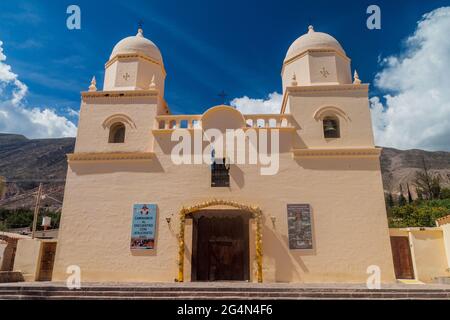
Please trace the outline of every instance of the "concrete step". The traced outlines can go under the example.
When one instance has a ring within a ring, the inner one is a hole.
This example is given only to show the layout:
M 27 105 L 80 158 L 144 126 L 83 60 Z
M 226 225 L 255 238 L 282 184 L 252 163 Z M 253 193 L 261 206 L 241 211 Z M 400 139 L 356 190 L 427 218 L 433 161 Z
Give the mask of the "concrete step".
M 197 288 L 187 287 L 142 287 L 138 288 L 128 287 L 89 287 L 78 290 L 70 290 L 64 287 L 46 286 L 30 287 L 10 286 L 0 287 L 0 299 L 82 299 L 181 299 L 185 300 L 196 299 L 450 299 L 450 289 L 392 289 L 374 290 L 350 288 L 256 288 L 219 288 L 201 287 Z

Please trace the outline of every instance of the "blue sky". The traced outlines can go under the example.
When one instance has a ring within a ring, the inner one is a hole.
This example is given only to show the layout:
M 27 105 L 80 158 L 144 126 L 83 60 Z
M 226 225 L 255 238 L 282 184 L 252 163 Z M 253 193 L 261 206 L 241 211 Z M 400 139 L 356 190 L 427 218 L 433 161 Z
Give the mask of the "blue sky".
M 79 110 L 80 92 L 86 90 L 93 75 L 97 77 L 99 85 L 103 80 L 103 69 L 113 47 L 120 39 L 135 34 L 139 20 L 143 20 L 145 36 L 155 42 L 161 50 L 168 75 L 166 82 L 166 98 L 173 113 L 199 113 L 222 101 L 217 95 L 223 88 L 229 95 L 229 100 L 245 96 L 253 98 L 266 98 L 270 93 L 281 90 L 280 72 L 283 59 L 290 44 L 298 37 L 307 31 L 307 26 L 312 23 L 317 31 L 329 33 L 338 39 L 352 60 L 352 66 L 357 69 L 362 80 L 371 83 L 380 71 L 380 58 L 402 54 L 405 38 L 413 34 L 422 15 L 437 8 L 450 5 L 450 1 L 288 1 L 237 1 L 233 0 L 223 1 L 147 1 L 130 0 L 124 1 L 53 1 L 49 0 L 33 1 L 0 1 L 0 38 L 7 61 L 18 78 L 28 86 L 27 103 L 30 107 L 50 107 L 76 124 L 77 118 L 67 112 L 68 108 Z M 71 31 L 66 28 L 66 10 L 69 4 L 79 4 L 82 14 L 82 29 Z M 382 16 L 382 30 L 370 30 L 366 28 L 366 8 L 372 4 L 380 5 Z M 382 102 L 385 92 L 372 85 L 371 96 L 379 95 Z

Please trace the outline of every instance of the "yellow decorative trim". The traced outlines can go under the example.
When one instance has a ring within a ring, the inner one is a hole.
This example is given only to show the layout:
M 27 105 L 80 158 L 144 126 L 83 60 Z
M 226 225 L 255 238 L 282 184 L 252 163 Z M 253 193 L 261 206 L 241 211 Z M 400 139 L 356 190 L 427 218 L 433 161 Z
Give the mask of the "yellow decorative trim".
M 262 231 L 262 210 L 257 206 L 252 206 L 244 205 L 233 201 L 213 199 L 190 207 L 182 207 L 179 213 L 180 230 L 178 236 L 178 243 L 179 247 L 178 254 L 178 273 L 177 282 L 184 282 L 184 266 L 185 244 L 185 224 L 187 215 L 209 207 L 221 205 L 228 206 L 251 213 L 254 219 L 256 219 L 256 234 L 255 238 L 256 256 L 255 258 L 257 266 L 257 281 L 262 284 L 263 280 L 262 267 L 263 260 Z
M 81 161 L 105 161 L 126 160 L 149 160 L 154 157 L 154 153 L 150 152 L 114 152 L 108 153 L 79 153 L 67 154 L 68 162 Z
M 293 149 L 292 151 L 295 158 L 310 158 L 333 157 L 379 157 L 381 153 L 382 149 L 380 148 L 344 148 L 340 149 Z

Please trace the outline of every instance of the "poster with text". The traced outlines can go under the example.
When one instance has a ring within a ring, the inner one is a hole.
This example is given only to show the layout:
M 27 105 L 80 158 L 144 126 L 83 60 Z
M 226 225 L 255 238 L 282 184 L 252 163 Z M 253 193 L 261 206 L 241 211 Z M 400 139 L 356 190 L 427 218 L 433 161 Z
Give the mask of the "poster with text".
M 150 250 L 155 248 L 155 240 L 156 220 L 157 208 L 156 204 L 135 204 L 133 207 L 133 219 L 132 223 L 131 246 L 131 250 Z
M 300 249 L 313 249 L 312 226 L 311 208 L 309 204 L 287 204 L 288 218 L 288 224 L 289 244 L 289 248 L 293 250 Z

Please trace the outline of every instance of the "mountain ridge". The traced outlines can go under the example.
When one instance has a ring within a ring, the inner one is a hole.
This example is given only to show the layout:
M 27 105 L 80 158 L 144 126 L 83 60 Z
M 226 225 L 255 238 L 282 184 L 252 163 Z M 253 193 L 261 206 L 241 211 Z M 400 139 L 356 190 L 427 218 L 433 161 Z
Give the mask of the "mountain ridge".
M 22 135 L 0 133 L 0 176 L 6 177 L 7 187 L 5 195 L 0 201 L 0 208 L 10 209 L 27 208 L 32 208 L 34 204 L 34 193 L 40 182 L 44 183 L 46 194 L 52 194 L 58 201 L 46 199 L 43 204 L 53 210 L 60 209 L 63 196 L 67 167 L 66 154 L 74 152 L 75 138 L 36 139 L 29 139 Z M 413 184 L 415 173 L 423 167 L 423 158 L 431 173 L 441 175 L 444 186 L 450 186 L 450 152 L 440 151 L 426 151 L 418 149 L 406 150 L 401 150 L 385 147 L 380 158 L 385 193 L 399 193 L 401 183 L 405 191 L 406 184 L 410 185 L 412 193 L 416 194 Z

